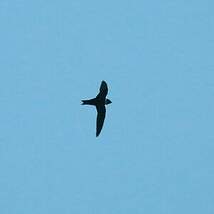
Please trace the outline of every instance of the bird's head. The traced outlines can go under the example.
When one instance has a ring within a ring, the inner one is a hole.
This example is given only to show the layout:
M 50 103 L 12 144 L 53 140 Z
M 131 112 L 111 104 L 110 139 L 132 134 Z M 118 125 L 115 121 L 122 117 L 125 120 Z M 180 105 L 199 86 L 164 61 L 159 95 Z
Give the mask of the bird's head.
M 107 105 L 109 104 L 112 103 L 111 100 L 107 99 L 106 98 L 105 103 Z

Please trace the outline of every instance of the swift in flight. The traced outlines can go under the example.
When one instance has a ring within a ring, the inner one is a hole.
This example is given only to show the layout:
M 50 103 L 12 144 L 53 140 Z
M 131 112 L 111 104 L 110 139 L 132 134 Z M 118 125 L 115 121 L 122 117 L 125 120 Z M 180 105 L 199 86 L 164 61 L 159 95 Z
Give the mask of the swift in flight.
M 94 105 L 96 107 L 97 113 L 96 130 L 96 137 L 98 137 L 102 129 L 104 123 L 106 112 L 105 104 L 106 105 L 113 103 L 108 99 L 106 98 L 108 91 L 107 83 L 104 81 L 102 81 L 100 86 L 100 90 L 98 94 L 95 98 L 88 100 L 82 100 L 82 105 Z

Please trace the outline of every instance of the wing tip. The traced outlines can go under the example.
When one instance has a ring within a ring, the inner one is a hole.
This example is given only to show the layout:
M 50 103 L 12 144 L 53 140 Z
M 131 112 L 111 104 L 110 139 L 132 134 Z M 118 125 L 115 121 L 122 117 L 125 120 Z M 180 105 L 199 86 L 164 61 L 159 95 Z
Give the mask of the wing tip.
M 101 84 L 103 84 L 107 85 L 107 82 L 104 80 L 102 80 Z
M 99 132 L 96 132 L 96 137 L 98 137 L 100 133 L 101 132 L 97 133 Z
M 107 83 L 103 80 L 101 83 L 100 88 L 100 92 L 103 92 L 107 94 L 108 90 L 108 88 Z

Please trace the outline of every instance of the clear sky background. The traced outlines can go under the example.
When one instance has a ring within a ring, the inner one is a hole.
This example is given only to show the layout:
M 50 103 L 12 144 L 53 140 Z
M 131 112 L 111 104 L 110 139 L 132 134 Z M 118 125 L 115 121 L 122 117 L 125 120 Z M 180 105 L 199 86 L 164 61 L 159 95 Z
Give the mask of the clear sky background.
M 214 124 L 214 27 L 213 0 L 164 0 L 160 1 L 126 0 L 91 1 L 81 0 L 39 0 L 35 1 L 23 0 L 0 0 L 0 9 L 0 151 L 0 214 L 7 214 L 131 214 L 190 214 L 214 214 L 214 208 L 214 134 L 213 130 Z M 96 97 L 102 80 L 107 81 L 109 88 L 108 98 L 112 99 L 112 104 L 107 107 L 107 114 L 103 130 L 98 138 L 95 137 L 96 112 L 94 107 L 80 105 L 80 99 Z

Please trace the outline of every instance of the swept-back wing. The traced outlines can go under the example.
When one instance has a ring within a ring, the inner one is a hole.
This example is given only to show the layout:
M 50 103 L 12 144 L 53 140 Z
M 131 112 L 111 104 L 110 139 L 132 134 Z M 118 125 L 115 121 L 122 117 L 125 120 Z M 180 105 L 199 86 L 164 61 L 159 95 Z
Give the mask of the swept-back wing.
M 108 91 L 107 83 L 104 81 L 102 81 L 100 87 L 100 91 L 98 95 L 96 96 L 99 97 L 100 97 L 104 99 L 105 98 L 106 98 Z
M 96 106 L 97 111 L 97 115 L 96 128 L 96 137 L 98 137 L 102 129 L 104 123 L 106 112 L 105 106 L 103 105 L 99 106 Z

